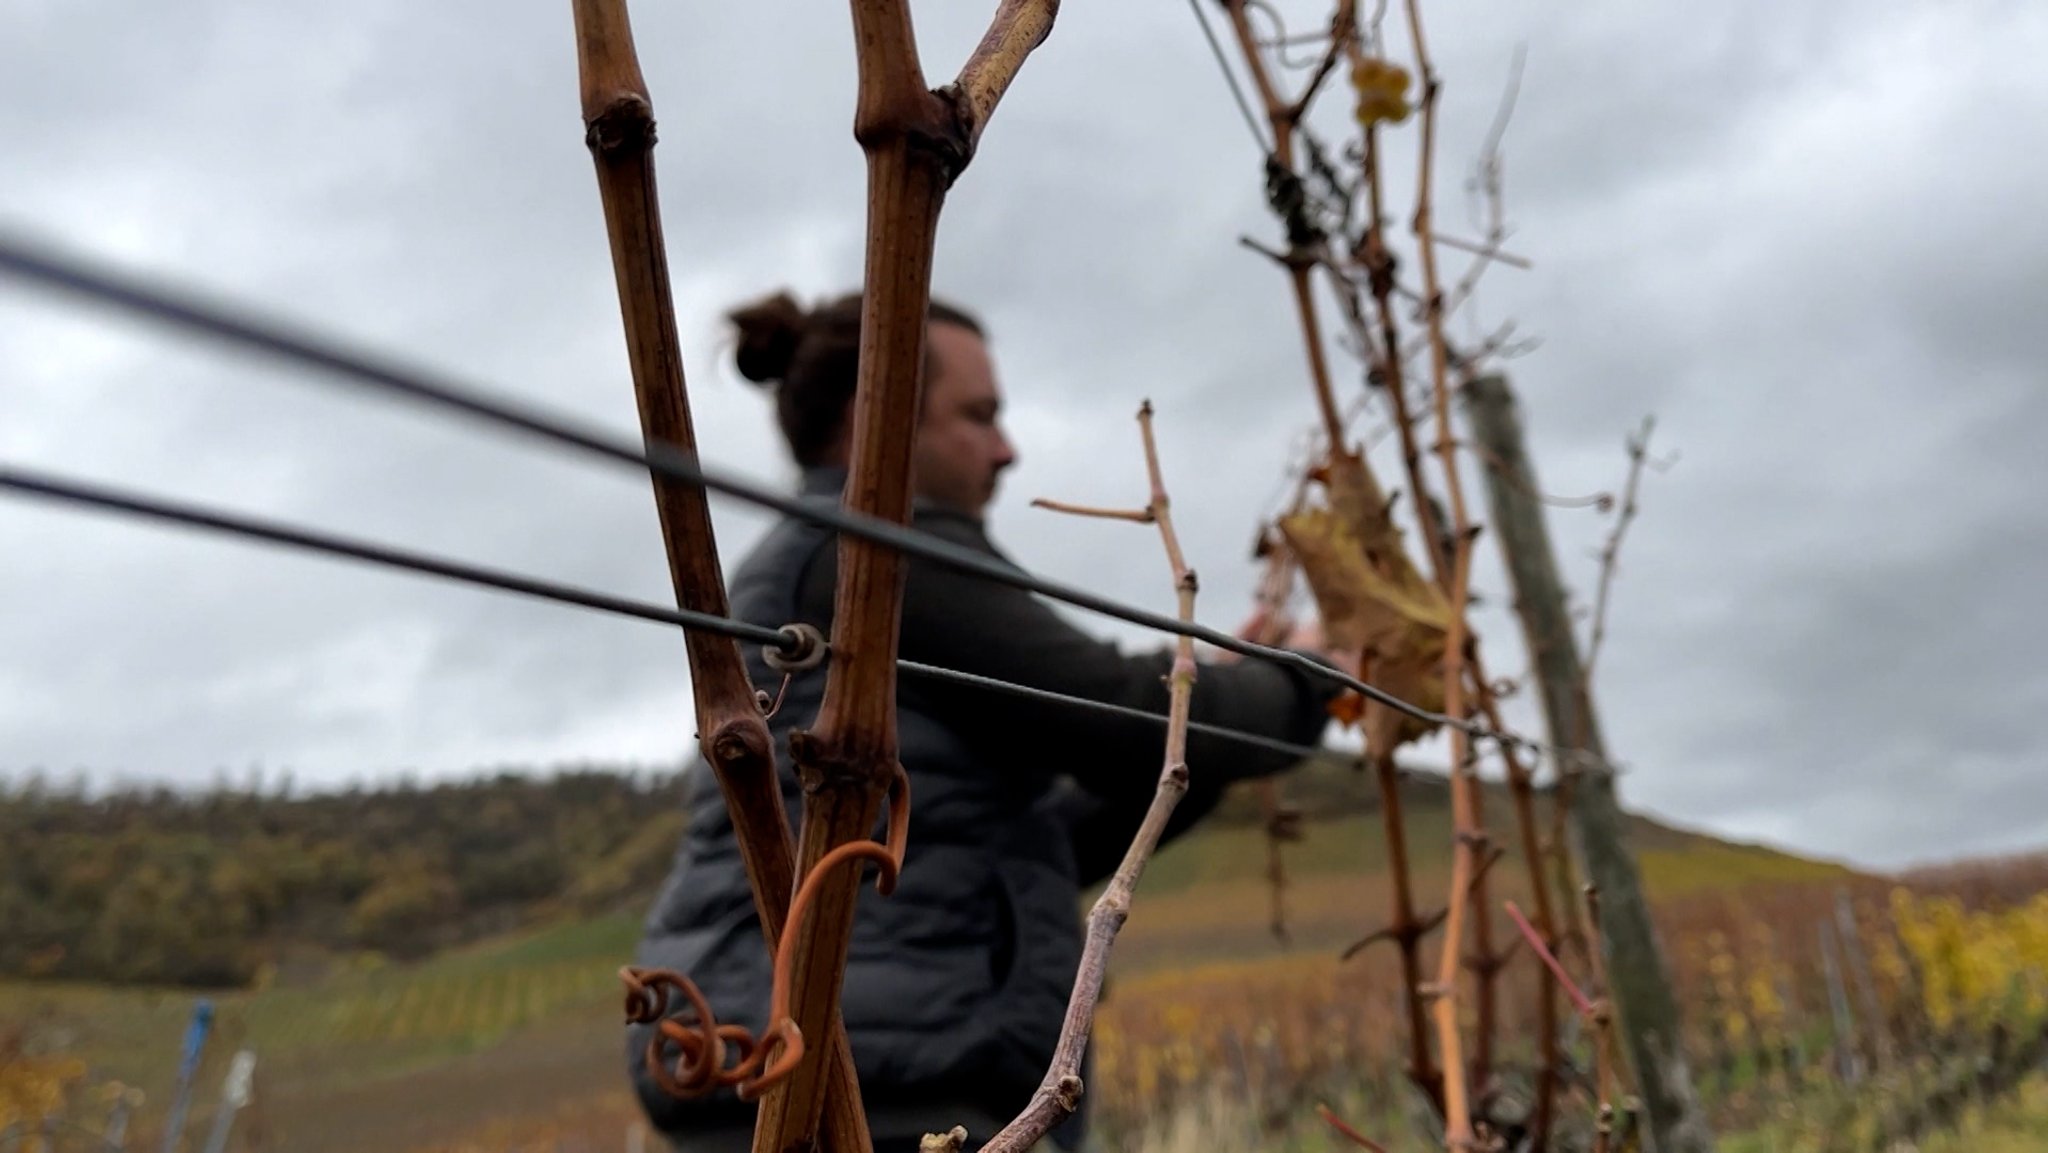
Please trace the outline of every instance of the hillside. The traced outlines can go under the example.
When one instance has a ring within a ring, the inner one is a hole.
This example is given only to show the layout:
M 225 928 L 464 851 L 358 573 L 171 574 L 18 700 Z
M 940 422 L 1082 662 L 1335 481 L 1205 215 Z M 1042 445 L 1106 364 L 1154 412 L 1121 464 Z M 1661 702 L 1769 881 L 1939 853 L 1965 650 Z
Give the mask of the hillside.
M 1209 825 L 1158 855 L 1139 886 L 1139 899 L 1119 945 L 1119 967 L 1126 972 L 1183 966 L 1187 959 L 1254 959 L 1280 952 L 1337 949 L 1386 922 L 1389 905 L 1388 862 L 1376 783 L 1341 758 L 1330 757 L 1305 766 L 1284 780 L 1283 797 L 1304 816 L 1303 837 L 1280 848 L 1284 880 L 1279 899 L 1284 939 L 1270 929 L 1276 896 L 1267 872 L 1271 851 L 1258 798 L 1247 788 L 1229 798 Z M 1636 816 L 1630 821 L 1629 838 L 1652 898 L 1665 902 L 1762 886 L 1847 879 L 1855 874 L 1845 867 L 1760 846 L 1734 843 Z M 1452 832 L 1447 783 L 1443 777 L 1418 768 L 1403 777 L 1402 804 L 1418 908 L 1440 906 L 1450 875 Z M 1483 790 L 1483 810 L 1502 847 L 1513 850 L 1488 873 L 1497 897 L 1527 898 L 1528 885 L 1512 830 L 1512 804 L 1505 786 L 1489 783 Z M 1537 798 L 1547 833 L 1549 798 Z
M 667 869 L 683 819 L 675 774 L 578 769 L 547 774 L 502 773 L 469 781 L 318 794 L 220 788 L 196 796 L 155 789 L 96 796 L 32 785 L 0 796 L 0 969 L 0 977 L 223 989 L 312 982 L 334 969 L 415 960 L 505 935 L 609 914 L 636 914 Z M 1339 757 L 1311 762 L 1285 779 L 1284 790 L 1315 831 L 1285 854 L 1310 941 L 1320 916 L 1356 926 L 1355 877 L 1384 867 L 1376 786 Z M 1162 897 L 1200 884 L 1203 912 L 1228 933 L 1238 921 L 1262 924 L 1267 850 L 1257 798 L 1244 790 L 1228 799 L 1199 839 L 1160 856 L 1144 890 Z M 1632 835 L 1655 885 L 1669 892 L 1693 875 L 1721 884 L 1744 874 L 1765 880 L 1830 871 L 1832 867 L 1638 820 Z M 1404 786 L 1421 881 L 1431 876 L 1449 836 L 1444 781 L 1416 772 Z M 1489 788 L 1489 810 L 1503 826 L 1509 809 L 1505 792 Z M 1324 894 L 1328 878 L 1343 878 L 1344 897 Z M 1688 863 L 1676 870 L 1663 864 L 1673 852 Z
M 414 960 L 496 935 L 618 907 L 659 882 L 682 824 L 673 775 L 577 769 L 545 775 L 504 773 L 457 783 L 313 794 L 219 788 L 199 795 L 153 790 L 94 796 L 31 786 L 0 796 L 0 923 L 0 976 L 215 988 L 311 979 L 342 958 Z
M 410 961 L 346 945 L 353 912 L 330 886 L 307 908 L 271 907 L 261 922 L 222 915 L 210 924 L 251 926 L 231 954 L 262 964 L 260 987 L 212 992 L 218 1024 L 200 1082 L 216 1086 L 234 1049 L 246 1045 L 261 1054 L 257 1099 L 246 1120 L 251 1137 L 310 1153 L 355 1148 L 405 1149 L 515 1118 L 530 1132 L 560 1110 L 595 1110 L 606 1127 L 632 1115 L 621 1094 L 616 967 L 629 957 L 641 904 L 667 862 L 677 820 L 672 779 L 591 772 L 326 797 L 132 798 L 116 803 L 15 795 L 0 809 L 11 900 L 31 890 L 14 862 L 75 861 L 81 839 L 103 837 L 130 869 L 207 879 L 208 886 L 171 892 L 249 893 L 249 885 L 212 884 L 274 854 L 326 861 L 350 854 L 442 864 L 457 929 Z M 1322 959 L 1382 920 L 1387 880 L 1372 784 L 1335 761 L 1306 767 L 1287 784 L 1306 812 L 1302 840 L 1286 847 L 1288 941 L 1270 934 L 1266 844 L 1254 796 L 1233 797 L 1217 819 L 1160 854 L 1146 876 L 1113 964 L 1113 979 L 1126 983 L 1213 962 L 1287 963 Z M 91 1064 L 95 1076 L 140 1086 L 149 1094 L 138 1132 L 157 1122 L 196 992 L 147 981 L 123 985 L 50 978 L 0 981 L 0 1031 L 25 1030 Z M 1639 821 L 1634 836 L 1653 898 L 1843 877 L 1840 868 Z M 1449 827 L 1441 780 L 1417 774 L 1406 789 L 1420 901 L 1438 902 L 1446 882 Z M 534 861 L 552 884 L 527 890 L 477 885 L 512 859 Z M 490 847 L 558 836 L 556 864 Z M 1520 892 L 1520 872 L 1507 860 L 1495 869 L 1501 896 Z M 185 931 L 152 945 L 172 969 Z M 168 911 L 140 920 L 132 940 L 179 918 Z M 1489 811 L 1505 821 L 1506 797 L 1489 795 Z M 465 893 L 496 897 L 465 905 Z

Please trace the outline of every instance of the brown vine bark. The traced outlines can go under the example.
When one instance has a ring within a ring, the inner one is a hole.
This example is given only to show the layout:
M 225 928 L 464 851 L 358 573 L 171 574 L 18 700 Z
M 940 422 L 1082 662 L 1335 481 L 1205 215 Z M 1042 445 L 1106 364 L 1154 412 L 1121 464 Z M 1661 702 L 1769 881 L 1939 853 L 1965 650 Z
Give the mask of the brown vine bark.
M 652 104 L 638 61 L 624 0 L 573 0 L 582 112 L 603 205 L 643 437 L 694 453 L 696 446 L 661 225 L 652 152 L 656 137 Z M 700 748 L 723 788 L 769 950 L 780 942 L 795 884 L 791 836 L 769 733 L 735 640 L 698 631 L 685 633 Z M 706 494 L 702 489 L 656 476 L 653 488 L 677 604 L 685 609 L 725 616 L 729 607 Z M 820 1066 L 829 1071 L 827 1147 L 837 1153 L 855 1153 L 869 1146 L 849 1049 L 842 1028 L 813 1034 L 829 1038 L 819 1051 Z
M 1502 748 L 1519 840 L 1535 906 L 1535 926 L 1539 942 L 1553 954 L 1559 946 L 1559 932 L 1544 857 L 1542 836 L 1538 828 L 1533 775 L 1511 745 Z M 1540 1055 L 1531 1121 L 1534 1149 L 1546 1149 L 1553 1125 L 1559 1081 L 1557 1063 L 1559 1040 L 1558 986 L 1555 977 L 1546 968 L 1538 1000 L 1538 1050 Z M 1476 702 L 1491 728 L 1504 732 L 1505 726 L 1476 654 L 1472 669 Z
M 1417 918 L 1398 771 L 1390 751 L 1375 751 L 1372 759 L 1379 788 L 1387 838 L 1392 919 L 1380 935 L 1396 944 L 1399 954 L 1408 1020 L 1409 1076 L 1441 1106 L 1441 1078 L 1430 1050 L 1420 944 L 1428 928 Z M 1345 52 L 1354 50 L 1357 41 L 1355 0 L 1340 0 L 1331 25 L 1332 41 L 1308 89 L 1292 102 L 1282 98 L 1264 61 L 1248 14 L 1246 0 L 1223 0 L 1230 25 L 1275 136 L 1269 166 L 1295 172 L 1295 135 L 1315 89 Z M 1344 453 L 1345 437 L 1327 362 L 1311 275 L 1328 254 L 1304 245 L 1320 242 L 1304 233 L 1301 220 L 1287 219 L 1290 248 L 1277 259 L 1286 270 L 1302 332 L 1315 400 L 1330 454 Z
M 1224 7 L 1274 133 L 1273 152 L 1268 162 L 1293 173 L 1296 163 L 1294 138 L 1311 96 L 1338 54 L 1335 44 L 1308 89 L 1295 101 L 1283 100 L 1261 55 L 1244 0 L 1224 0 Z M 1343 427 L 1324 350 L 1320 323 L 1312 289 L 1312 275 L 1320 254 L 1302 249 L 1298 229 L 1290 222 L 1290 250 L 1283 259 L 1296 304 L 1318 408 L 1330 451 L 1340 452 L 1344 443 Z M 1333 21 L 1333 29 L 1350 26 L 1355 0 L 1339 0 L 1338 14 Z
M 1445 714 L 1457 723 L 1467 716 L 1464 663 L 1472 535 L 1458 470 L 1450 411 L 1448 352 L 1442 328 L 1443 302 L 1433 239 L 1433 163 L 1439 83 L 1427 50 L 1418 0 L 1406 0 L 1418 77 L 1421 84 L 1419 185 L 1412 228 L 1421 256 L 1425 320 L 1428 330 L 1438 435 L 1436 443 L 1452 520 L 1450 572 L 1451 627 L 1444 658 Z M 1472 1145 L 1474 1136 L 1456 1012 L 1455 986 L 1463 945 L 1462 922 L 1475 872 L 1486 850 L 1486 834 L 1477 821 L 1478 787 L 1466 732 L 1454 724 L 1450 731 L 1453 813 L 1455 844 L 1449 910 L 1438 968 L 1436 1000 L 1432 1006 L 1444 1072 L 1444 1105 L 1447 1145 L 1455 1153 Z
M 1423 455 L 1407 395 L 1405 363 L 1393 311 L 1394 266 L 1391 248 L 1386 241 L 1377 125 L 1365 127 L 1363 184 L 1367 195 L 1366 231 L 1353 257 L 1363 263 L 1378 322 L 1380 380 L 1391 407 L 1420 530 L 1437 581 L 1449 592 L 1453 574 L 1445 546 L 1457 534 L 1442 522 L 1422 469 Z M 1537 925 L 1549 947 L 1556 948 L 1558 933 L 1536 813 L 1532 776 L 1511 747 L 1502 748 L 1524 863 L 1532 884 L 1537 907 Z M 1492 946 L 1490 916 L 1482 916 L 1475 925 L 1475 949 L 1467 964 L 1476 977 L 1478 1019 L 1472 1075 L 1482 1084 L 1490 1073 L 1498 1027 L 1497 976 L 1504 956 Z M 1545 1146 L 1551 1126 L 1558 1083 L 1555 1061 L 1558 1021 L 1555 984 L 1546 976 L 1538 1006 L 1538 1044 L 1541 1054 L 1533 1122 L 1537 1149 Z M 1495 730 L 1505 730 L 1475 640 L 1466 653 L 1473 703 Z M 1339 274 L 1332 279 L 1362 345 L 1370 346 L 1370 331 L 1355 282 Z M 1424 336 L 1433 347 L 1441 341 L 1442 292 L 1426 292 L 1425 305 L 1435 320 L 1436 337 Z M 1490 909 L 1482 876 L 1473 896 L 1481 909 Z M 1355 38 L 1348 47 L 1354 66 L 1363 62 L 1362 46 Z M 1473 817 L 1484 828 L 1484 811 L 1475 788 Z
M 910 453 L 922 395 L 931 273 L 937 226 L 946 192 L 970 160 L 990 114 L 1030 53 L 1048 34 L 1058 7 L 1052 0 L 1006 0 L 955 82 L 940 91 L 926 88 L 907 0 L 854 0 L 851 9 L 859 65 L 854 135 L 866 155 L 868 219 L 864 298 L 846 508 L 907 524 L 912 497 Z M 892 549 L 858 538 L 841 539 L 832 641 L 834 660 L 815 727 L 790 736 L 806 799 L 798 840 L 798 871 L 805 876 L 830 852 L 872 830 L 897 767 L 895 666 L 904 574 L 903 558 Z M 819 1036 L 835 1026 L 859 880 L 858 870 L 842 870 L 819 881 L 814 911 L 797 930 L 790 1009 L 802 1036 Z M 808 1149 L 817 1138 L 827 1069 L 821 1053 L 807 1053 L 787 1080 L 762 1097 L 754 1153 L 788 1153 Z

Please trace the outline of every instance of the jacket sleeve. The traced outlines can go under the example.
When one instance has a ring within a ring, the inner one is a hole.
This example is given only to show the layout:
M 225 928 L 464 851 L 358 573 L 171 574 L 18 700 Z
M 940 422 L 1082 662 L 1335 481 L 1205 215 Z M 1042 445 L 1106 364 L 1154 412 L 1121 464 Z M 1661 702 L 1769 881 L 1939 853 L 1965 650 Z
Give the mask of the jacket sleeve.
M 1150 804 L 1150 797 L 1110 800 L 1060 781 L 1051 797 L 1052 808 L 1068 832 L 1068 839 L 1073 849 L 1080 888 L 1087 889 L 1108 879 L 1116 870 L 1137 833 Z M 1162 850 L 1215 811 L 1227 791 L 1227 783 L 1210 774 L 1191 773 L 1188 791 L 1176 805 L 1157 844 Z
M 1165 716 L 1172 647 L 1130 654 L 1077 628 L 1036 595 L 936 562 L 911 557 L 907 567 L 900 647 L 901 658 Z M 906 673 L 901 681 L 997 764 L 1036 764 L 1069 776 L 1091 793 L 1126 803 L 1151 796 L 1164 753 L 1164 725 Z M 1327 721 L 1326 706 L 1337 690 L 1324 680 L 1272 662 L 1250 659 L 1200 666 L 1192 695 L 1190 719 L 1294 743 L 1315 743 Z M 1187 751 L 1191 777 L 1222 783 L 1285 771 L 1296 762 L 1291 755 L 1191 732 Z M 801 596 L 806 609 L 830 612 L 837 549 L 828 543 L 808 564 Z M 975 521 L 952 515 L 924 515 L 916 526 L 1002 561 Z

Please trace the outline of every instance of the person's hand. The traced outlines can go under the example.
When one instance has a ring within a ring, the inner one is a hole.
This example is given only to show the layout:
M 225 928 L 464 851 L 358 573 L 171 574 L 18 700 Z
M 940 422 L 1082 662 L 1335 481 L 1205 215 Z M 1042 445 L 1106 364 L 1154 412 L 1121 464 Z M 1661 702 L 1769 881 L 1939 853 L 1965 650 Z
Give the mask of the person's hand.
M 1355 671 L 1358 663 L 1358 654 L 1355 648 L 1341 648 L 1334 645 L 1326 635 L 1319 619 L 1311 619 L 1295 626 L 1280 646 L 1310 654 L 1348 672 Z
M 1261 604 L 1235 629 L 1233 634 L 1240 639 L 1258 643 L 1269 643 L 1271 637 L 1276 630 L 1292 628 L 1292 623 L 1286 617 L 1277 617 L 1269 606 Z M 1241 654 L 1225 649 L 1214 649 L 1204 654 L 1203 659 L 1211 663 L 1222 664 L 1234 663 L 1242 659 Z
M 1296 628 L 1293 620 L 1282 610 L 1277 612 L 1269 605 L 1259 604 L 1233 633 L 1240 639 L 1260 644 L 1273 644 Z M 1211 658 L 1220 663 L 1229 663 L 1242 659 L 1241 654 L 1226 650 L 1217 650 Z
M 1313 619 L 1294 625 L 1280 644 L 1285 647 L 1321 653 L 1326 648 L 1326 639 L 1319 619 Z
M 1259 643 L 1277 627 L 1285 629 L 1291 627 L 1291 622 L 1284 617 L 1277 617 L 1269 605 L 1259 604 L 1233 634 L 1241 639 Z

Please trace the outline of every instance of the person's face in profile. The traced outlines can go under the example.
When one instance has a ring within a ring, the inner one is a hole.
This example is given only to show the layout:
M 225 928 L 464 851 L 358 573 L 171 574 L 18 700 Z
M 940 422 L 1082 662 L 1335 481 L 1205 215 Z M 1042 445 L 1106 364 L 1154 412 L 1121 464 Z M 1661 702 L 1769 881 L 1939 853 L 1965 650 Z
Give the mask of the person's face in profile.
M 985 340 L 970 329 L 940 321 L 930 326 L 927 340 L 932 354 L 932 374 L 926 385 L 922 416 L 913 451 L 913 480 L 917 493 L 925 499 L 979 517 L 995 496 L 999 474 L 1018 458 L 1000 426 L 1001 395 Z

